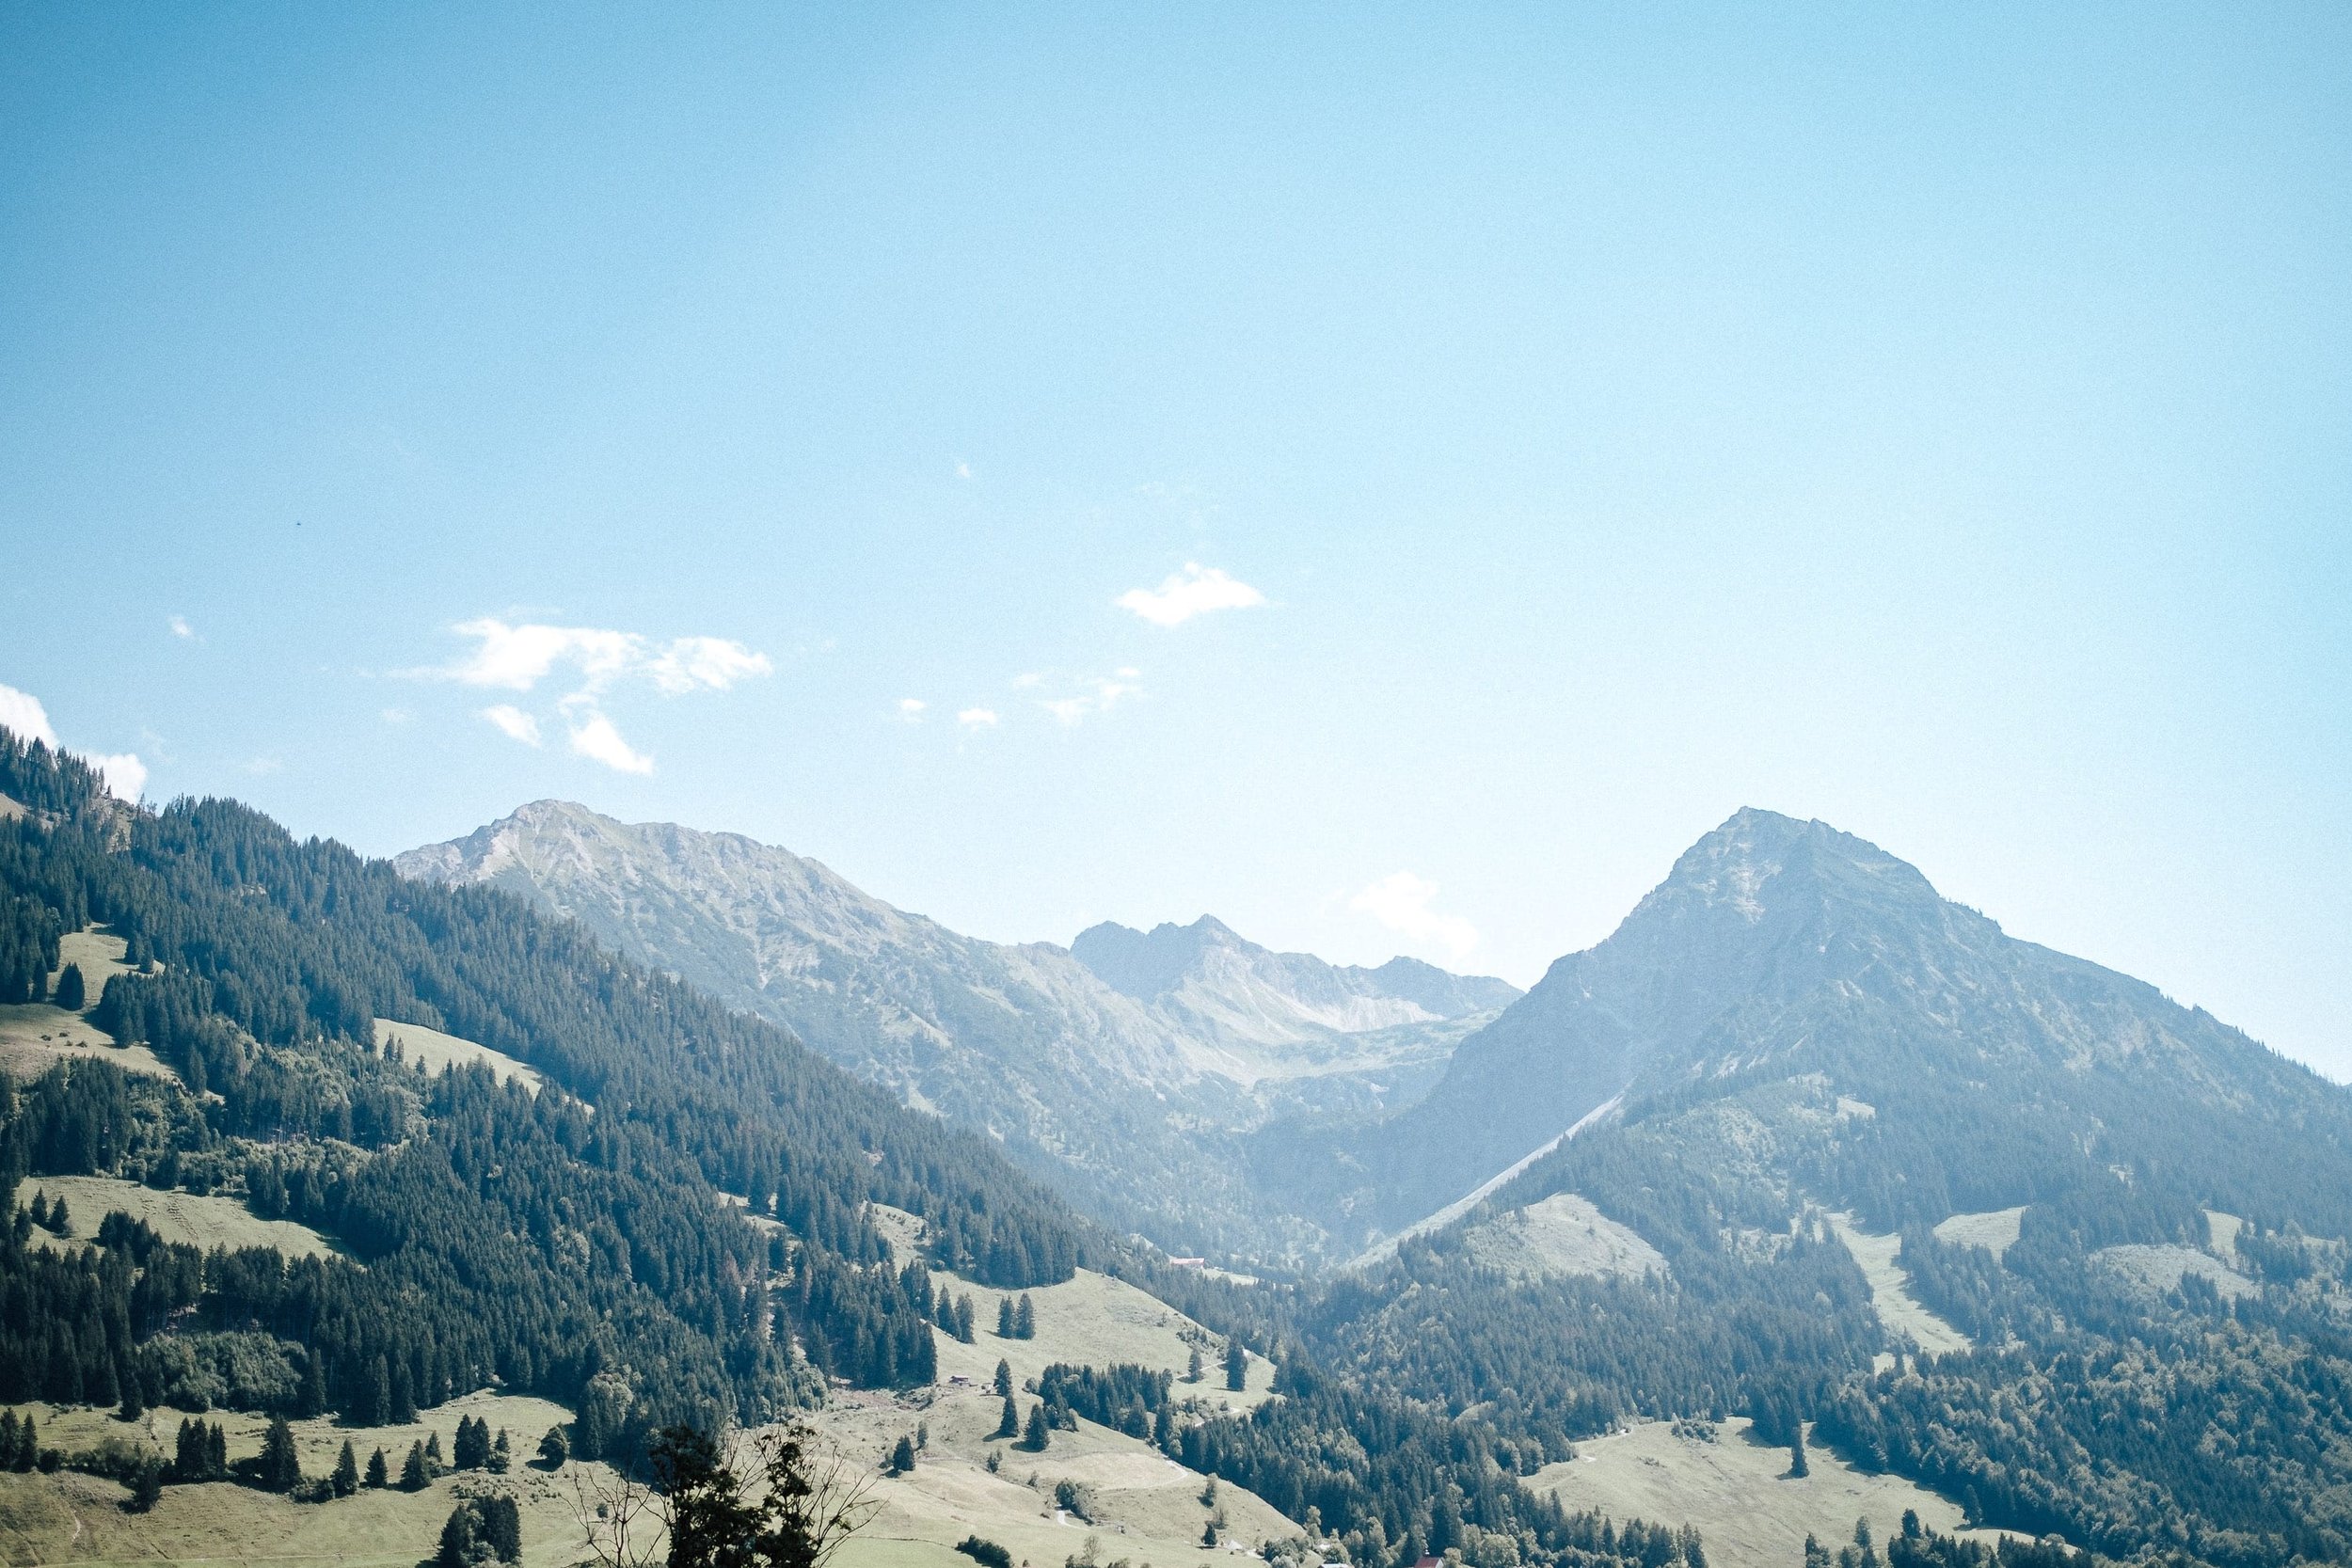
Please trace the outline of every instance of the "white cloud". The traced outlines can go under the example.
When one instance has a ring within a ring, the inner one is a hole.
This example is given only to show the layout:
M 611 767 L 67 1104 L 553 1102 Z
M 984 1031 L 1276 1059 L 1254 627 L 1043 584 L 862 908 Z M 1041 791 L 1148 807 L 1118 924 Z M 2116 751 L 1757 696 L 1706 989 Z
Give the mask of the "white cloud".
M 535 747 L 541 744 L 541 734 L 537 720 L 532 716 L 510 705 L 497 705 L 481 710 L 480 716 L 514 740 Z
M 119 800 L 135 803 L 142 795 L 149 771 L 145 764 L 134 752 L 109 755 L 94 755 L 87 758 L 99 771 L 110 793 Z
M 959 723 L 968 728 L 992 727 L 998 725 L 999 718 L 996 712 L 989 708 L 976 706 L 961 710 L 957 716 Z
M 409 710 L 400 707 L 395 706 L 383 708 L 380 712 L 380 717 L 387 724 L 403 725 L 412 722 L 413 715 Z
M 665 694 L 677 695 L 699 689 L 725 689 L 740 679 L 773 673 L 769 657 L 732 640 L 703 636 L 681 637 L 660 644 L 638 634 L 608 629 L 532 624 L 511 626 L 492 617 L 456 625 L 452 630 L 477 641 L 478 646 L 469 655 L 447 665 L 408 672 L 417 676 L 454 680 L 464 684 L 530 691 L 560 665 L 577 669 L 580 683 L 573 696 L 596 693 L 625 678 L 644 678 Z
M 31 694 L 6 685 L 0 685 L 0 724 L 24 741 L 39 741 L 56 750 L 59 743 L 42 703 Z M 84 759 L 99 772 L 110 793 L 126 801 L 135 802 L 142 793 L 150 770 L 135 753 L 87 756 Z
M 1216 610 L 1261 606 L 1266 602 L 1264 594 L 1256 588 L 1233 578 L 1221 569 L 1201 567 L 1198 562 L 1188 562 L 1181 573 L 1170 575 L 1157 590 L 1133 589 L 1118 596 L 1112 603 L 1159 626 L 1172 627 L 1198 615 Z
M 909 722 L 918 721 L 928 705 L 922 699 L 910 698 L 901 698 L 898 705 L 898 712 L 902 720 Z
M 653 760 L 649 755 L 637 752 L 628 744 L 609 719 L 599 713 L 592 713 L 584 720 L 569 728 L 570 748 L 576 753 L 592 759 L 618 771 L 644 774 L 653 772 Z
M 1141 689 L 1135 678 L 1139 673 L 1131 668 L 1122 668 L 1115 677 L 1089 677 L 1079 683 L 1084 689 L 1071 695 L 1042 701 L 1038 705 L 1065 725 L 1075 725 L 1090 716 L 1105 712 L 1124 699 L 1140 693 Z
M 5 727 L 25 741 L 38 740 L 54 749 L 58 742 L 43 705 L 38 698 L 11 687 L 0 684 L 0 727 Z
M 1354 895 L 1349 908 L 1366 915 L 1412 942 L 1438 945 L 1457 961 L 1477 946 L 1481 936 L 1470 923 L 1461 917 L 1439 913 L 1431 907 L 1438 892 L 1438 885 L 1408 871 L 1401 871 L 1373 882 Z
M 955 470 L 958 478 L 968 481 L 974 478 L 974 473 L 968 462 L 959 461 L 956 466 Z
M 191 625 L 183 615 L 172 614 L 167 619 L 168 628 L 174 636 L 185 640 L 193 640 L 196 634 Z

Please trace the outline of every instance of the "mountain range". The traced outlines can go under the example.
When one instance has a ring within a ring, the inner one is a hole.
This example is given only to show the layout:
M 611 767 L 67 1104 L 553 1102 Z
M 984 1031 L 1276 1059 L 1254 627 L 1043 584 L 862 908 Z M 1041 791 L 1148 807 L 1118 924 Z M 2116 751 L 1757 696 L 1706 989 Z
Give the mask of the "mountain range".
M 1106 923 L 1083 932 L 1073 945 L 998 943 L 962 935 L 868 895 L 818 862 L 745 837 L 661 824 L 625 824 L 571 802 L 542 800 L 465 837 L 397 856 L 403 876 L 444 885 L 494 885 L 580 924 L 612 947 L 744 1010 L 787 1026 L 820 1053 L 924 1108 L 993 1137 L 1022 1165 L 1052 1180 L 1099 1216 L 1176 1249 L 1294 1261 L 1322 1251 L 1321 1232 L 1249 1183 L 1244 1140 L 1272 1122 L 1306 1129 L 1375 1117 L 1410 1102 L 1434 1081 L 1455 1043 L 1519 996 L 1506 981 L 1456 975 L 1407 958 L 1367 970 L 1263 949 L 1210 917 L 1143 932 Z

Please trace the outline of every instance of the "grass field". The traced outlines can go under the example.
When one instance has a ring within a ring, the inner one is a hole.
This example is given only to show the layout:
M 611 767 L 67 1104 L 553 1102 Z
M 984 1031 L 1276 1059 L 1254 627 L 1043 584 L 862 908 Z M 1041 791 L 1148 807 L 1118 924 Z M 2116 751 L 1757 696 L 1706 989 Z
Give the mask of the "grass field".
M 309 1227 L 294 1222 L 265 1220 L 253 1215 L 239 1199 L 215 1195 L 200 1196 L 179 1191 L 163 1192 L 115 1178 L 46 1176 L 24 1179 L 17 1193 L 18 1204 L 28 1207 L 36 1192 L 45 1193 L 53 1203 L 60 1195 L 67 1200 L 73 1237 L 85 1241 L 95 1234 L 105 1213 L 119 1210 L 149 1223 L 166 1241 L 188 1243 L 209 1251 L 215 1247 L 271 1246 L 289 1256 L 326 1255 L 339 1250 L 333 1243 Z M 54 1240 L 47 1233 L 36 1230 L 36 1239 L 46 1243 Z
M 1831 1214 L 1832 1227 L 1854 1258 L 1871 1288 L 1875 1311 L 1890 1334 L 1911 1338 L 1922 1352 L 1940 1354 L 1971 1348 L 1970 1338 L 1918 1302 L 1910 1292 L 1908 1277 L 1899 1265 L 1900 1237 L 1871 1235 L 1857 1228 L 1848 1214 Z
M 1675 1434 L 1671 1422 L 1645 1422 L 1618 1433 L 1577 1443 L 1578 1458 L 1544 1467 L 1529 1483 L 1573 1509 L 1598 1509 L 1618 1519 L 1633 1516 L 1694 1525 L 1700 1531 L 1710 1568 L 1788 1568 L 1802 1564 L 1804 1538 L 1810 1531 L 1832 1549 L 1851 1540 L 1856 1519 L 1867 1517 L 1880 1542 L 1895 1531 L 1905 1509 L 1915 1510 L 1923 1523 L 1940 1530 L 1993 1539 L 1997 1532 L 1963 1531 L 1960 1507 L 1900 1478 L 1858 1472 L 1824 1448 L 1809 1447 L 1807 1477 L 1788 1478 L 1789 1451 L 1752 1441 L 1743 1418 L 1723 1423 L 1713 1443 Z
M 1046 1451 L 1031 1455 L 993 1437 L 1001 1402 L 988 1386 L 1000 1355 L 1023 1383 L 1055 1361 L 1105 1366 L 1125 1361 L 1182 1371 L 1198 1342 L 1209 1373 L 1200 1386 L 1176 1385 L 1211 1407 L 1247 1408 L 1270 1397 L 1272 1365 L 1253 1356 L 1247 1392 L 1226 1393 L 1216 1338 L 1144 1291 L 1100 1275 L 1083 1272 L 1070 1282 L 1032 1291 L 1037 1338 L 998 1340 L 992 1331 L 1000 1292 L 935 1274 L 950 1291 L 972 1292 L 980 1326 L 975 1346 L 936 1333 L 941 1383 L 907 1393 L 841 1392 L 810 1419 L 823 1440 L 871 1477 L 880 1513 L 839 1556 L 839 1568 L 972 1568 L 951 1546 L 972 1532 L 999 1543 L 1032 1568 L 1057 1568 L 1094 1539 L 1101 1562 L 1175 1568 L 1238 1562 L 1232 1553 L 1299 1530 L 1252 1494 L 1221 1484 L 1215 1508 L 1199 1500 L 1206 1481 L 1129 1436 L 1089 1423 L 1053 1434 Z M 406 1568 L 427 1557 L 461 1488 L 499 1487 L 519 1499 L 529 1568 L 556 1568 L 583 1557 L 567 1479 L 518 1465 L 505 1477 L 444 1477 L 424 1493 L 372 1492 L 321 1505 L 303 1505 L 227 1483 L 168 1488 L 152 1514 L 123 1513 L 124 1487 L 82 1474 L 0 1475 L 0 1555 L 10 1564 L 143 1562 Z M 409 1444 L 434 1430 L 451 1453 L 459 1417 L 473 1414 L 508 1430 L 518 1457 L 531 1455 L 546 1428 L 570 1418 L 559 1405 L 482 1392 L 430 1412 L 412 1427 L 348 1432 L 325 1420 L 294 1422 L 305 1475 L 326 1474 L 346 1435 L 362 1462 L 379 1445 L 395 1469 Z M 228 1199 L 198 1199 L 96 1179 L 39 1179 L 42 1189 L 66 1191 L 81 1233 L 93 1229 L 108 1203 L 251 1241 L 276 1229 Z M 116 1433 L 167 1449 L 183 1413 L 162 1410 L 129 1427 L 103 1411 L 35 1405 L 44 1445 L 75 1450 Z M 265 1420 L 257 1415 L 212 1413 L 227 1428 L 231 1457 L 257 1453 Z M 913 1474 L 885 1478 L 880 1465 L 898 1438 L 927 1428 L 928 1443 Z M 1091 1523 L 1056 1510 L 1057 1481 L 1082 1482 L 1097 1499 Z M 918 1239 L 921 1222 L 898 1211 L 880 1215 L 900 1248 Z M 1227 1547 L 1202 1548 L 1200 1535 L 1214 1513 L 1222 1513 Z M 1002 1456 L 997 1474 L 985 1467 L 992 1449 Z
M 47 1004 L 0 1004 L 0 1068 L 22 1079 L 38 1076 L 63 1056 L 96 1056 L 131 1071 L 168 1077 L 172 1071 L 144 1046 L 119 1047 L 111 1036 L 93 1027 L 82 1013 L 71 1012 Z M 60 967 L 48 977 L 52 992 L 66 963 L 78 963 L 84 973 L 87 1001 L 94 1006 L 107 979 L 123 972 L 124 941 L 96 927 L 60 938 Z
M 475 1473 L 443 1478 L 417 1495 L 388 1488 L 318 1505 L 304 1505 L 226 1482 L 167 1487 L 153 1513 L 137 1516 L 121 1511 L 126 1489 L 113 1481 L 68 1471 L 53 1475 L 0 1473 L 0 1553 L 10 1564 L 167 1562 L 409 1568 L 429 1553 L 460 1493 L 499 1489 L 516 1497 L 523 1513 L 524 1561 L 532 1568 L 550 1568 L 577 1560 L 579 1536 L 566 1480 L 517 1464 L 504 1478 Z M 436 1431 L 447 1455 L 461 1415 L 473 1415 L 507 1431 L 520 1456 L 530 1456 L 544 1431 L 569 1415 L 548 1402 L 500 1396 L 484 1391 L 442 1406 L 409 1427 L 353 1430 L 320 1420 L 294 1422 L 305 1476 L 328 1474 L 342 1441 L 351 1439 L 361 1464 L 379 1446 L 395 1470 L 410 1444 Z M 104 1435 L 128 1436 L 167 1453 L 183 1412 L 160 1410 L 129 1426 L 105 1412 L 35 1404 L 42 1443 L 70 1450 L 93 1446 Z M 215 1412 L 203 1418 L 225 1425 L 231 1458 L 257 1453 L 265 1421 L 258 1416 Z
M 1933 1234 L 1949 1245 L 1984 1247 L 2000 1259 L 2019 1237 L 2025 1205 L 1997 1211 L 1952 1215 L 1933 1227 Z
M 406 1062 L 437 1073 L 454 1062 L 478 1062 L 489 1066 L 500 1083 L 519 1078 L 534 1096 L 544 1087 L 545 1079 L 535 1069 L 486 1046 L 419 1025 L 379 1018 L 373 1021 L 375 1043 L 381 1048 L 397 1038 Z
M 1666 1259 L 1634 1230 L 1603 1215 L 1591 1202 L 1574 1193 L 1560 1193 L 1477 1226 L 1465 1238 L 1471 1255 L 1480 1264 L 1501 1270 L 1519 1279 L 1555 1275 L 1641 1275 L 1646 1273 L 1671 1274 Z

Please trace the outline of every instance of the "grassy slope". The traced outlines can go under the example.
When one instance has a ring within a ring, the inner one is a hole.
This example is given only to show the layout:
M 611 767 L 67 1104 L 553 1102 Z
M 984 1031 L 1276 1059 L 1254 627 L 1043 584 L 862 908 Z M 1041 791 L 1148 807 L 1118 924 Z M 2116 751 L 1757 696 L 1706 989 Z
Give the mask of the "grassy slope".
M 1871 1289 L 1874 1310 L 1890 1334 L 1911 1338 L 1924 1353 L 1942 1354 L 1972 1348 L 1970 1338 L 1919 1303 L 1910 1291 L 1908 1276 L 1898 1262 L 1901 1243 L 1899 1236 L 1869 1234 L 1859 1229 L 1849 1216 L 1841 1213 L 1829 1216 L 1836 1235 L 1851 1253 Z
M 87 1242 L 108 1212 L 121 1211 L 151 1225 L 166 1241 L 188 1243 L 208 1251 L 215 1247 L 272 1246 L 290 1257 L 330 1254 L 341 1249 L 318 1232 L 295 1222 L 265 1220 L 252 1214 L 241 1200 L 218 1195 L 199 1196 L 182 1191 L 162 1192 L 116 1178 L 43 1176 L 24 1179 L 17 1193 L 19 1206 L 29 1206 L 36 1192 L 67 1198 L 73 1238 Z M 48 1232 L 36 1230 L 37 1243 L 54 1243 Z
M 999 1292 L 936 1273 L 949 1291 L 972 1293 L 980 1326 L 975 1346 L 937 1334 L 941 1384 L 907 1393 L 843 1392 L 813 1418 L 821 1434 L 858 1465 L 876 1467 L 899 1436 L 929 1427 L 929 1446 L 913 1476 L 874 1481 L 881 1513 L 837 1560 L 841 1568 L 971 1568 L 949 1548 L 970 1532 L 996 1541 L 1037 1568 L 1055 1568 L 1096 1536 L 1101 1559 L 1171 1568 L 1234 1560 L 1198 1544 L 1212 1510 L 1198 1500 L 1206 1481 L 1136 1440 L 1090 1423 L 1055 1434 L 1043 1454 L 1029 1454 L 993 1438 L 1001 1405 L 988 1385 L 1000 1355 L 1022 1384 L 1056 1361 L 1102 1366 L 1129 1361 L 1182 1373 L 1194 1342 L 1201 1342 L 1209 1378 L 1176 1392 L 1243 1409 L 1268 1399 L 1273 1367 L 1252 1356 L 1247 1392 L 1226 1393 L 1215 1338 L 1139 1289 L 1084 1271 L 1065 1284 L 1030 1291 L 1039 1331 L 1032 1340 L 999 1340 L 993 1332 Z M 507 1477 L 445 1477 L 421 1495 L 384 1491 L 310 1507 L 227 1483 L 168 1488 L 153 1514 L 124 1514 L 121 1485 L 82 1474 L 0 1475 L 0 1555 L 11 1563 L 156 1561 L 408 1567 L 429 1554 L 460 1487 L 510 1490 L 523 1505 L 526 1564 L 552 1568 L 580 1557 L 569 1481 L 518 1465 Z M 508 1431 L 519 1457 L 533 1453 L 540 1434 L 570 1414 L 544 1401 L 500 1397 L 484 1391 L 430 1412 L 412 1427 L 348 1432 L 326 1420 L 295 1422 L 305 1475 L 326 1474 L 344 1437 L 353 1438 L 360 1462 L 379 1444 L 395 1467 L 410 1443 L 436 1430 L 449 1454 L 460 1415 L 477 1415 Z M 44 1446 L 81 1449 L 108 1434 L 135 1436 L 167 1451 L 183 1412 L 159 1411 L 133 1428 L 100 1411 L 35 1405 Z M 201 1212 L 204 1224 L 275 1230 L 229 1199 L 198 1200 L 101 1179 L 40 1179 L 41 1187 L 67 1189 L 81 1231 L 93 1227 L 107 1204 L 96 1191 L 122 1189 L 126 1201 L 217 1205 L 234 1213 Z M 1229 1540 L 1247 1547 L 1299 1530 L 1252 1494 L 1220 1485 Z M 1102 1502 L 1095 1525 L 1055 1514 L 1054 1483 L 1066 1478 L 1091 1485 Z M 258 1452 L 263 1417 L 216 1412 L 233 1457 Z M 885 1210 L 885 1227 L 901 1245 L 915 1239 L 919 1221 Z M 985 1469 L 989 1450 L 1003 1450 L 1001 1473 Z
M 1574 1509 L 1597 1508 L 1619 1519 L 1629 1515 L 1687 1521 L 1701 1531 L 1710 1568 L 1788 1568 L 1802 1561 L 1804 1538 L 1809 1531 L 1833 1549 L 1851 1539 L 1856 1519 L 1867 1516 L 1881 1543 L 1896 1530 L 1904 1509 L 1914 1509 L 1931 1528 L 1991 1540 L 1996 1532 L 1964 1531 L 1960 1507 L 1899 1477 L 1859 1473 L 1823 1448 L 1808 1448 L 1808 1476 L 1788 1478 L 1789 1451 L 1751 1441 L 1744 1418 L 1724 1423 L 1714 1443 L 1675 1435 L 1671 1422 L 1645 1422 L 1609 1436 L 1579 1442 L 1577 1459 L 1546 1466 L 1530 1482 Z
M 380 1049 L 395 1039 L 399 1040 L 405 1062 L 437 1074 L 454 1062 L 487 1064 L 501 1084 L 519 1078 L 534 1096 L 546 1083 L 542 1074 L 525 1063 L 484 1045 L 416 1024 L 379 1018 L 373 1020 L 375 1042 Z
M 459 1492 L 496 1488 L 515 1495 L 522 1508 L 526 1565 L 542 1568 L 575 1560 L 578 1537 L 565 1480 L 518 1465 L 503 1478 L 477 1474 L 443 1478 L 417 1495 L 389 1488 L 320 1505 L 302 1505 L 227 1482 L 167 1487 L 151 1514 L 129 1515 L 119 1506 L 128 1491 L 114 1481 L 81 1474 L 0 1474 L 0 1552 L 12 1563 L 159 1561 L 408 1568 L 429 1553 Z M 507 1398 L 481 1392 L 439 1407 L 406 1428 L 342 1429 L 325 1419 L 294 1422 L 305 1475 L 327 1474 L 342 1441 L 349 1437 L 363 1466 L 371 1449 L 382 1446 L 395 1471 L 409 1444 L 437 1431 L 445 1456 L 451 1451 L 459 1417 L 471 1414 L 508 1430 L 511 1443 L 527 1457 L 548 1427 L 568 1418 L 561 1408 L 540 1400 Z M 103 1411 L 33 1405 L 44 1445 L 72 1450 L 91 1446 L 106 1435 L 132 1437 L 167 1454 L 183 1412 L 160 1410 L 129 1426 Z M 231 1458 L 258 1453 L 265 1419 L 258 1415 L 215 1412 L 204 1418 L 225 1425 Z
M 0 1068 L 23 1080 L 36 1077 L 63 1056 L 101 1056 L 130 1071 L 169 1076 L 170 1069 L 143 1046 L 119 1048 L 107 1034 L 91 1026 L 84 1016 L 45 1004 L 0 1004 Z M 52 992 L 66 963 L 79 963 L 84 973 L 88 1003 L 95 1005 L 107 978 L 123 972 L 124 941 L 97 927 L 61 937 L 59 970 L 48 977 Z

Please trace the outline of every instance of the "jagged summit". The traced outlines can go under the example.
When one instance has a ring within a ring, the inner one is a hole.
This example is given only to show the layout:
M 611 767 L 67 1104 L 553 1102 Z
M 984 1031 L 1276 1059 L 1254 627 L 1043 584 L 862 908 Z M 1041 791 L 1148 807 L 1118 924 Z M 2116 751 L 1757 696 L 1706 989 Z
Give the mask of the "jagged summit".
M 1311 955 L 1274 952 L 1242 937 L 1216 917 L 1204 914 L 1186 927 L 1164 922 L 1147 933 L 1114 922 L 1100 923 L 1078 935 L 1072 953 L 1108 986 L 1140 1001 L 1184 1003 L 1187 988 L 1218 990 L 1228 1003 L 1235 985 L 1254 986 L 1287 998 L 1286 1007 L 1309 1027 L 1357 1031 L 1399 1023 L 1458 1018 L 1507 1005 L 1520 994 L 1518 989 L 1493 977 L 1457 975 L 1417 959 L 1398 957 L 1375 968 L 1331 965 Z

